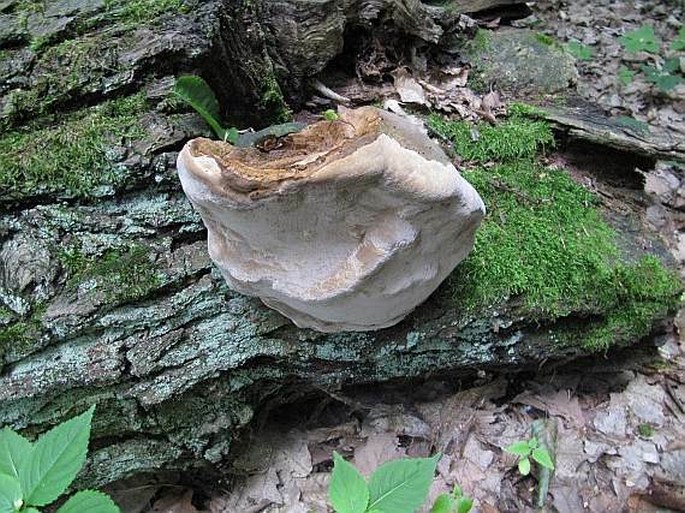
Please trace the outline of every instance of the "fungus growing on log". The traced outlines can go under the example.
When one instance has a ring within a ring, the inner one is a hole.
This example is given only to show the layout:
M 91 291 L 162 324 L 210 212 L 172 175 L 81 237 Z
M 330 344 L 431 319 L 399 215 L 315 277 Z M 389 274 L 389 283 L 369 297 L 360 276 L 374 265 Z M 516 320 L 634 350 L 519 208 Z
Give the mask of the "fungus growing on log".
M 396 324 L 428 297 L 470 251 L 485 208 L 476 190 L 460 175 L 436 143 L 429 139 L 422 127 L 396 115 L 369 107 L 341 110 L 339 120 L 319 122 L 268 145 L 240 149 L 228 143 L 199 138 L 187 143 L 178 157 L 177 165 L 183 189 L 207 225 L 209 254 L 231 287 L 242 293 L 260 298 L 265 304 L 291 319 L 298 326 L 327 332 L 376 330 Z

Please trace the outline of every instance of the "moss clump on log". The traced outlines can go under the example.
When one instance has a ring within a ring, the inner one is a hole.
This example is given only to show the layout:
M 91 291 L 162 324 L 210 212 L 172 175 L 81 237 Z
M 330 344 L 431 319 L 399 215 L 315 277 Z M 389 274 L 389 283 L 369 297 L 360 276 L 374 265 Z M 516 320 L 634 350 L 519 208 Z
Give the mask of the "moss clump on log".
M 484 308 L 496 308 L 513 296 L 522 296 L 525 315 L 553 321 L 579 311 L 598 318 L 590 321 L 576 337 L 560 336 L 561 342 L 580 344 L 587 350 L 605 350 L 611 345 L 635 341 L 648 334 L 654 320 L 664 317 L 677 303 L 681 284 L 676 274 L 667 268 L 654 256 L 646 255 L 635 261 L 627 261 L 616 243 L 616 233 L 604 219 L 596 196 L 573 180 L 565 170 L 536 161 L 537 152 L 551 146 L 553 142 L 551 130 L 545 122 L 531 120 L 521 113 L 524 109 L 515 109 L 517 113 L 497 126 L 483 124 L 472 126 L 465 122 L 452 122 L 433 116 L 428 120 L 432 129 L 453 141 L 457 153 L 475 163 L 463 173 L 482 195 L 489 212 L 477 236 L 474 252 L 457 270 L 451 279 L 455 301 L 468 314 Z
M 145 99 L 143 93 L 131 96 L 110 101 L 95 107 L 82 110 L 70 115 L 62 124 L 44 127 L 32 126 L 6 133 L 0 137 L 0 190 L 4 191 L 5 199 L 19 199 L 25 196 L 40 193 L 60 193 L 67 196 L 87 197 L 92 195 L 99 185 L 116 185 L 118 181 L 117 157 L 111 150 L 122 138 L 132 140 L 143 138 L 144 132 L 140 125 L 139 118 L 145 110 Z
M 60 257 L 70 276 L 66 286 L 68 290 L 75 290 L 80 286 L 84 285 L 90 288 L 97 288 L 103 295 L 108 305 L 112 306 L 128 302 L 139 300 L 160 286 L 162 280 L 161 276 L 150 259 L 150 251 L 145 247 L 139 244 L 133 244 L 127 251 L 117 250 L 108 250 L 103 255 L 96 257 L 86 257 L 79 247 L 75 246 L 61 253 Z

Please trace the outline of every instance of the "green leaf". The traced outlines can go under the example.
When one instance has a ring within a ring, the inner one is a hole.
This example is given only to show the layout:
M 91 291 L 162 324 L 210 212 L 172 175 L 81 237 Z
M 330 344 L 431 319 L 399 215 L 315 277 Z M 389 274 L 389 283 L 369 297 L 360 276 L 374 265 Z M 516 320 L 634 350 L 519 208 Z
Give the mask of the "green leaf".
M 672 89 L 682 82 L 682 78 L 680 76 L 671 74 L 664 70 L 660 70 L 653 66 L 649 65 L 643 65 L 641 68 L 648 82 L 652 83 L 658 87 L 661 91 L 668 91 Z
M 526 457 L 530 454 L 531 450 L 529 446 L 527 441 L 518 441 L 505 448 L 505 451 L 511 454 L 518 455 L 516 456 Z
M 634 79 L 635 73 L 631 70 L 624 66 L 619 69 L 618 76 L 619 80 L 622 85 L 626 86 L 630 84 Z
M 28 508 L 22 511 L 22 513 L 40 513 L 40 511 L 38 509 L 31 507 Z
M 0 473 L 5 474 L 19 478 L 19 468 L 24 461 L 28 461 L 31 457 L 33 446 L 29 441 L 9 428 L 4 428 L 0 433 Z
M 339 115 L 336 111 L 332 109 L 329 109 L 325 111 L 324 110 L 323 115 L 324 119 L 330 121 L 334 121 L 339 119 Z
M 569 41 L 566 45 L 567 51 L 578 60 L 585 61 L 590 60 L 593 55 L 593 49 L 590 47 L 577 41 Z
M 86 490 L 77 493 L 73 496 L 58 509 L 56 513 L 120 513 L 120 509 L 112 500 L 108 495 L 94 490 Z
M 452 513 L 453 507 L 453 501 L 451 497 L 447 494 L 443 493 L 437 497 L 431 509 L 431 513 Z
M 34 506 L 43 506 L 53 501 L 63 493 L 79 472 L 85 461 L 90 433 L 91 422 L 95 406 L 80 415 L 57 426 L 41 436 L 35 444 L 31 458 L 20 467 L 19 475 L 27 504 Z
M 227 130 L 223 128 L 220 122 L 220 110 L 218 101 L 214 93 L 205 80 L 198 76 L 192 75 L 184 75 L 176 79 L 173 91 L 175 95 L 195 109 L 215 133 L 218 138 L 233 143 L 237 140 L 237 129 Z
M 531 469 L 531 465 L 530 461 L 528 457 L 524 457 L 519 461 L 518 466 L 519 473 L 523 476 L 527 476 L 530 473 Z
M 369 509 L 375 508 L 388 513 L 413 513 L 425 502 L 440 454 L 436 454 L 433 458 L 417 458 L 396 460 L 383 464 L 374 472 L 369 481 L 370 501 Z
M 672 42 L 670 47 L 671 51 L 680 51 L 685 50 L 685 26 L 682 26 L 679 31 L 677 38 Z
M 542 447 L 540 447 L 533 450 L 532 454 L 532 458 L 539 464 L 546 468 L 552 470 L 555 468 L 548 450 Z
M 675 73 L 679 72 L 680 68 L 680 59 L 677 57 L 673 57 L 664 59 L 663 70 L 668 73 Z
M 633 53 L 644 51 L 655 54 L 659 52 L 660 41 L 659 41 L 654 32 L 653 27 L 647 25 L 627 33 L 619 38 L 620 42 L 628 52 Z
M 538 442 L 537 438 L 533 437 L 529 440 L 528 441 L 528 446 L 530 449 L 534 449 L 538 447 Z
M 473 499 L 469 497 L 460 497 L 457 503 L 456 513 L 469 513 L 473 506 Z
M 0 474 L 0 513 L 13 513 L 21 508 L 23 504 L 22 499 L 22 489 L 20 483 L 16 477 L 5 474 Z
M 369 500 L 369 489 L 365 480 L 355 467 L 344 459 L 335 451 L 333 455 L 334 463 L 329 491 L 329 497 L 334 508 L 337 513 L 365 513 Z

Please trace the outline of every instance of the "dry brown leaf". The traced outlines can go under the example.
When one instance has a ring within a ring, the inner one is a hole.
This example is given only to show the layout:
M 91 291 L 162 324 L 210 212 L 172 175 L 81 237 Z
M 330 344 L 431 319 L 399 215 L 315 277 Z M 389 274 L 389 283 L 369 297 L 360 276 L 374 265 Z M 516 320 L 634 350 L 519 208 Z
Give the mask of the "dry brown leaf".
M 514 398 L 511 402 L 531 406 L 552 416 L 557 416 L 561 417 L 574 427 L 582 427 L 585 423 L 584 413 L 581 408 L 577 397 L 572 397 L 570 391 L 564 390 L 556 390 L 549 389 L 536 393 L 529 391 L 524 391 Z
M 353 461 L 355 465 L 364 476 L 370 476 L 377 467 L 384 462 L 399 458 L 405 455 L 405 451 L 397 446 L 397 435 L 394 433 L 387 433 L 372 433 L 367 439 L 366 443 L 360 446 L 356 449 Z
M 153 513 L 198 513 L 198 511 L 192 504 L 193 490 L 185 490 L 181 493 L 175 492 L 170 492 L 166 493 L 155 502 L 151 511 Z

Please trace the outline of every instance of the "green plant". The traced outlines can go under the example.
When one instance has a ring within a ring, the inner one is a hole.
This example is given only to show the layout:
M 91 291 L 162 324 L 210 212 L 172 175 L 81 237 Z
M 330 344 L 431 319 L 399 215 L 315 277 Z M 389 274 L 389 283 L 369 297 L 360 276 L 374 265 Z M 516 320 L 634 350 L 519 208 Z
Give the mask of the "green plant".
M 629 85 L 634 79 L 635 73 L 631 70 L 625 66 L 623 66 L 619 69 L 618 76 L 619 80 L 622 85 L 625 86 Z
M 671 43 L 670 49 L 674 52 L 681 51 L 685 50 L 685 25 L 679 29 L 678 37 Z
M 667 57 L 660 54 L 661 42 L 655 34 L 652 26 L 643 26 L 638 29 L 627 33 L 619 38 L 619 41 L 627 52 L 632 53 L 643 51 L 653 54 L 654 64 L 642 64 L 639 69 L 648 83 L 652 84 L 664 93 L 670 91 L 682 82 L 682 74 L 680 68 L 680 59 L 676 56 Z M 670 52 L 677 52 L 685 49 L 685 29 L 681 28 L 677 37 L 670 45 Z M 624 66 L 619 71 L 618 80 L 625 86 L 633 82 L 635 72 Z
M 578 60 L 585 61 L 592 59 L 593 52 L 592 48 L 587 45 L 581 43 L 577 41 L 569 41 L 566 45 L 566 50 Z
M 528 440 L 524 440 L 518 441 L 505 448 L 506 452 L 518 456 L 518 470 L 521 475 L 526 476 L 530 474 L 531 468 L 531 459 L 543 467 L 552 470 L 555 468 L 549 451 L 539 443 L 537 437 L 532 437 Z
M 339 116 L 336 111 L 332 109 L 325 110 L 322 114 L 325 120 L 332 121 L 338 120 Z
M 427 458 L 407 458 L 387 462 L 376 469 L 367 482 L 354 466 L 342 458 L 337 452 L 333 454 L 334 465 L 329 490 L 329 498 L 336 513 L 413 513 L 425 502 L 440 454 Z
M 84 464 L 87 452 L 91 423 L 95 406 L 80 415 L 67 421 L 40 436 L 36 442 L 32 443 L 8 427 L 0 431 L 0 513 L 39 513 L 38 507 L 49 505 L 61 496 L 72 482 Z M 59 508 L 56 513 L 120 513 L 119 509 L 107 495 L 93 490 L 84 490 L 76 493 Z
M 463 494 L 461 488 L 456 484 L 451 494 L 444 493 L 438 496 L 431 510 L 431 513 L 469 513 L 473 506 L 473 499 Z
M 662 91 L 668 91 L 679 85 L 682 81 L 682 77 L 678 74 L 680 69 L 680 63 L 677 57 L 664 59 L 663 64 L 658 68 L 651 65 L 645 65 L 641 66 L 641 70 L 644 74 L 647 81 L 655 85 Z
M 654 429 L 650 424 L 646 423 L 641 423 L 643 424 L 638 425 L 637 430 L 639 435 L 644 438 L 648 439 L 654 436 Z
M 631 53 L 636 53 L 641 51 L 645 51 L 650 53 L 657 54 L 660 48 L 660 41 L 655 34 L 652 26 L 646 25 L 635 30 L 628 32 L 619 38 L 619 41 L 626 50 Z
M 173 94 L 195 109 L 221 140 L 235 144 L 238 138 L 238 130 L 234 127 L 224 128 L 219 120 L 220 118 L 220 112 L 218 100 L 209 85 L 201 77 L 193 75 L 184 75 L 176 79 Z

